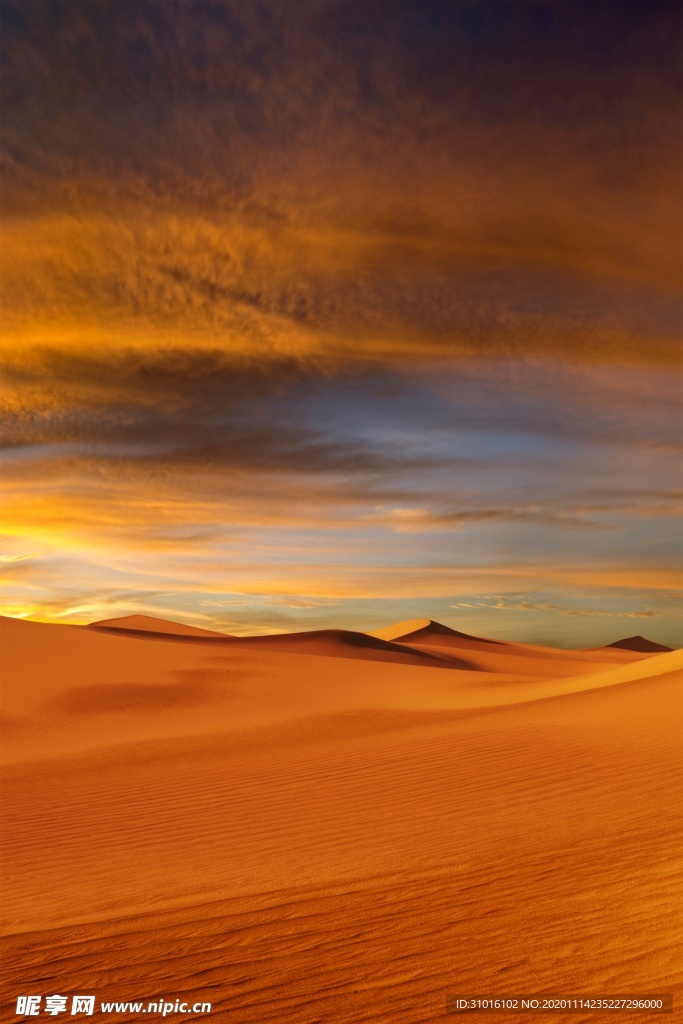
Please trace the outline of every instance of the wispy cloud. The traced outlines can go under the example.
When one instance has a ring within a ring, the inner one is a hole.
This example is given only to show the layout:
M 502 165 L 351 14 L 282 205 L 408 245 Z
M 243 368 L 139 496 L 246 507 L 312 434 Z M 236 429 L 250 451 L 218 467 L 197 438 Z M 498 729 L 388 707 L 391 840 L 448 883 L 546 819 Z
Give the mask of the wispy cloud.
M 651 609 L 639 611 L 619 611 L 599 609 L 594 607 L 569 607 L 547 602 L 536 602 L 528 600 L 518 600 L 502 597 L 495 597 L 487 600 L 474 602 L 460 602 L 451 606 L 455 610 L 463 609 L 492 611 L 547 612 L 564 616 L 575 617 L 642 618 L 648 619 L 661 614 Z

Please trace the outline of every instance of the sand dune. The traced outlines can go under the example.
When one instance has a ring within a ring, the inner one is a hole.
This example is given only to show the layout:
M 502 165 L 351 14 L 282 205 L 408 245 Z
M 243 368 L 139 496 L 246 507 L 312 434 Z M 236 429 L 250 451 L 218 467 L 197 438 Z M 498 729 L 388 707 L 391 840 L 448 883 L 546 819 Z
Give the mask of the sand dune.
M 122 618 L 91 623 L 85 629 L 145 640 L 155 639 L 167 642 L 196 643 L 201 644 L 226 642 L 237 648 L 278 652 L 311 654 L 328 657 L 385 660 L 398 664 L 429 664 L 436 667 L 476 668 L 461 658 L 456 657 L 449 651 L 444 654 L 408 648 L 379 639 L 370 634 L 338 629 L 318 630 L 295 633 L 239 637 L 187 627 L 176 628 L 178 624 L 145 616 L 130 616 Z
M 521 643 L 503 642 L 474 636 L 454 630 L 428 618 L 399 623 L 378 632 L 396 637 L 395 642 L 417 651 L 430 652 L 443 658 L 464 657 L 469 663 L 469 667 L 489 672 L 544 677 L 569 676 L 583 672 L 591 672 L 599 664 L 626 663 L 643 656 L 644 652 L 626 649 L 602 648 L 591 651 L 569 651 Z
M 444 1022 L 446 995 L 524 992 L 674 992 L 683 999 L 679 854 L 682 819 L 680 786 L 683 653 L 571 652 L 526 657 L 503 646 L 471 652 L 472 659 L 508 658 L 496 668 L 433 670 L 430 661 L 400 647 L 412 663 L 337 657 L 338 631 L 308 639 L 317 653 L 301 654 L 304 643 L 269 637 L 250 643 L 171 643 L 74 627 L 4 620 L 0 630 L 4 708 L 11 724 L 4 754 L 4 957 L 3 1020 L 15 1019 L 13 1001 L 23 992 L 92 992 L 102 999 L 186 998 L 213 1002 L 212 1019 L 240 1024 L 334 1024 Z M 572 1021 L 604 1020 L 587 1012 Z
M 639 635 L 616 641 L 607 647 L 649 653 L 653 653 L 670 651 L 672 649 L 649 640 Z
M 384 639 L 405 642 L 427 643 L 432 642 L 443 645 L 450 639 L 456 639 L 497 644 L 501 642 L 473 636 L 453 629 L 430 619 L 417 619 L 404 621 L 373 632 L 371 635 Z
M 130 632 L 132 633 L 143 632 L 184 636 L 224 637 L 229 635 L 172 621 L 150 616 L 134 614 L 110 619 L 94 621 L 87 628 L 99 630 Z
M 328 657 L 356 658 L 366 660 L 386 660 L 399 664 L 419 664 L 423 666 L 473 668 L 466 660 L 452 657 L 450 652 L 445 658 L 434 652 L 415 649 L 380 639 L 365 633 L 343 630 L 329 629 L 267 636 L 245 637 L 234 638 L 241 649 L 258 650 L 288 653 L 304 653 Z

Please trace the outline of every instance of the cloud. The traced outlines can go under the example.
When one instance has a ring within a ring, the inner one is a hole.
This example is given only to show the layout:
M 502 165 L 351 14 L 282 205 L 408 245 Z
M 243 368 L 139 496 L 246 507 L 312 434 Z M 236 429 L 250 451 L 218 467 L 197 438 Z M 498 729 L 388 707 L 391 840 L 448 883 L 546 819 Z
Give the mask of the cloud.
M 380 477 L 428 466 L 430 459 L 383 447 L 381 451 L 363 438 L 337 436 L 305 421 L 296 407 L 332 374 L 323 364 L 291 357 L 264 361 L 220 352 L 177 349 L 141 353 L 130 350 L 97 355 L 39 347 L 25 359 L 9 355 L 3 368 L 8 385 L 3 443 L 6 449 L 37 449 L 28 471 L 47 479 L 57 474 L 154 473 L 162 477 L 185 471 L 200 474 L 234 471 L 283 474 L 373 474 Z M 22 474 L 22 464 L 14 463 L 14 473 Z
M 487 505 L 477 504 L 471 499 L 459 507 L 436 510 L 425 508 L 393 508 L 386 512 L 381 511 L 367 517 L 370 521 L 383 523 L 399 534 L 415 534 L 459 530 L 467 527 L 501 523 L 537 524 L 547 526 L 594 530 L 623 528 L 625 521 L 633 517 L 654 518 L 660 517 L 673 518 L 679 516 L 683 508 L 683 492 L 673 488 L 669 491 L 653 492 L 646 490 L 618 490 L 594 491 L 568 501 L 562 494 L 549 497 L 536 496 L 534 500 L 521 500 L 513 505 L 509 500 L 510 495 L 496 494 L 496 503 Z
M 498 597 L 474 603 L 460 602 L 450 606 L 455 609 L 477 609 L 489 611 L 496 611 L 503 610 L 510 611 L 533 612 L 541 611 L 571 617 L 651 618 L 662 613 L 650 609 L 639 611 L 619 611 L 599 609 L 592 607 L 569 607 L 547 602 L 536 602 L 529 600 L 516 600 L 503 597 Z
M 13 565 L 12 601 L 59 617 L 131 593 L 155 606 L 177 598 L 192 615 L 197 600 L 270 597 L 265 617 L 314 613 L 311 602 L 468 595 L 475 579 L 501 591 L 541 578 L 567 590 L 594 587 L 604 595 L 671 587 L 674 456 L 680 441 L 672 368 L 678 351 L 680 270 L 680 50 L 674 5 L 349 3 L 5 3 L 1 4 L 3 292 L 5 455 L 3 478 L 10 556 L 38 553 Z
M 543 38 L 524 4 L 507 13 L 497 4 L 481 15 L 462 5 L 365 5 L 361 19 L 346 4 L 264 5 L 159 3 L 152 5 L 70 5 L 50 14 L 48 5 L 4 5 L 5 270 L 6 327 L 22 346 L 49 338 L 114 347 L 132 336 L 141 347 L 167 347 L 183 340 L 236 353 L 378 356 L 416 361 L 429 354 L 554 352 L 570 359 L 668 361 L 678 334 L 676 305 L 680 274 L 676 64 L 671 18 L 659 5 L 646 18 L 632 9 L 619 20 L 618 45 L 606 13 L 551 13 Z M 598 45 L 605 59 L 597 65 L 588 56 Z
M 556 502 L 554 508 L 537 504 L 507 506 L 452 509 L 436 513 L 425 509 L 393 509 L 382 518 L 396 533 L 417 533 L 456 530 L 464 527 L 500 523 L 535 523 L 544 525 L 576 528 L 599 529 L 602 525 L 598 520 L 587 518 L 587 510 L 580 508 L 567 508 Z

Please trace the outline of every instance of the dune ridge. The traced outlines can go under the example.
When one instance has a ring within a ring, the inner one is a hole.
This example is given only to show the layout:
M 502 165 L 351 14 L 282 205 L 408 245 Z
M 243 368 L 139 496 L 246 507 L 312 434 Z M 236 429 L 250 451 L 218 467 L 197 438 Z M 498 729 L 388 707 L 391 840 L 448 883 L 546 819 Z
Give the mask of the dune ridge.
M 354 658 L 371 660 L 384 658 L 397 663 L 413 664 L 416 660 L 438 667 L 471 667 L 463 658 L 454 658 L 449 652 L 445 658 L 436 653 L 409 648 L 376 638 L 370 634 L 338 629 L 316 630 L 304 632 L 258 636 L 233 636 L 226 634 L 199 634 L 194 630 L 190 633 L 173 631 L 169 629 L 136 628 L 125 626 L 104 625 L 98 622 L 82 627 L 89 630 L 145 640 L 159 640 L 164 642 L 191 643 L 202 645 L 229 645 L 244 649 L 311 654 L 328 657 Z
M 129 633 L 146 632 L 175 635 L 224 638 L 231 635 L 156 617 L 138 614 L 134 614 L 110 619 L 101 620 L 88 624 L 87 629 L 114 630 Z
M 410 643 L 412 641 L 427 643 L 431 640 L 445 642 L 442 638 L 455 638 L 472 641 L 497 644 L 502 642 L 478 637 L 456 630 L 430 619 L 416 619 L 403 621 L 373 632 L 372 635 L 384 639 Z

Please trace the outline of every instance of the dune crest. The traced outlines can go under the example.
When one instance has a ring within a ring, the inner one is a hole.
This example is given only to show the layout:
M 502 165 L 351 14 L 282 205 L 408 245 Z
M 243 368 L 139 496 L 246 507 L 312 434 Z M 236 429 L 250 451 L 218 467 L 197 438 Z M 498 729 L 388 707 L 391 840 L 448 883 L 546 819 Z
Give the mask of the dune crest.
M 644 653 L 669 652 L 673 649 L 650 640 L 639 635 L 630 637 L 619 640 L 607 645 L 607 648 L 614 648 Z
M 368 634 L 383 639 L 406 643 L 416 642 L 422 644 L 435 643 L 433 644 L 448 645 L 449 640 L 455 639 L 471 641 L 480 643 L 503 644 L 503 642 L 475 636 L 456 630 L 430 619 L 416 619 L 397 623 Z
M 129 639 L 152 640 L 207 646 L 230 646 L 244 650 L 265 651 L 368 660 L 386 660 L 399 664 L 416 664 L 476 670 L 476 666 L 465 659 L 455 656 L 450 652 L 423 651 L 376 638 L 372 635 L 349 630 L 333 629 L 249 636 L 233 636 L 195 628 L 146 616 L 129 616 L 116 619 L 96 622 L 84 627 L 95 632 L 124 636 Z
M 329 629 L 263 636 L 234 638 L 239 648 L 287 653 L 308 653 L 322 656 L 379 660 L 387 659 L 397 663 L 429 665 L 470 669 L 476 668 L 464 659 L 455 659 L 449 656 L 443 657 L 438 653 L 409 648 L 401 644 L 385 640 L 366 633 L 337 629 Z
M 225 637 L 230 635 L 214 631 L 188 625 L 170 620 L 138 614 L 131 615 L 102 620 L 98 620 L 88 624 L 85 628 L 100 630 L 164 633 L 173 635 L 190 636 Z

